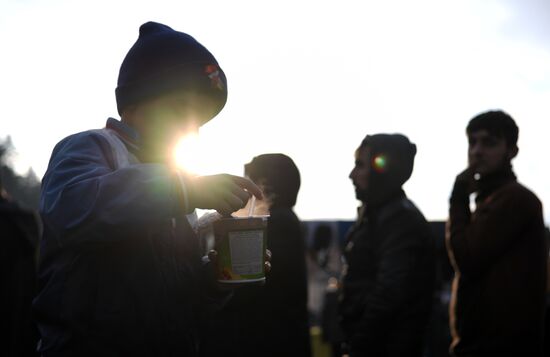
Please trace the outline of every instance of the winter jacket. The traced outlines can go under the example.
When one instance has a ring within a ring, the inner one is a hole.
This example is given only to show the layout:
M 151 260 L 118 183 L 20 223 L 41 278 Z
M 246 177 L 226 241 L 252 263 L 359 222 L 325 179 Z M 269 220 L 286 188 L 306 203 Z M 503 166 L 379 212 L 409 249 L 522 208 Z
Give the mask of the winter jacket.
M 434 290 L 435 268 L 435 246 L 430 226 L 415 205 L 402 193 L 377 207 L 362 211 L 359 219 L 350 232 L 345 253 L 346 263 L 340 307 L 341 324 L 349 346 L 351 356 L 422 356 L 423 341 L 430 315 Z
M 548 252 L 546 245 L 541 203 L 533 193 L 516 181 L 512 173 L 499 179 L 498 185 L 478 198 L 477 207 L 474 213 L 470 212 L 468 196 L 456 194 L 459 188 L 455 187 L 451 201 L 450 216 L 448 223 L 447 245 L 450 257 L 455 269 L 450 318 L 453 337 L 452 350 L 456 356 L 542 356 L 542 350 L 545 301 L 546 267 Z
M 65 138 L 54 149 L 42 185 L 40 210 L 44 225 L 39 272 L 39 293 L 34 302 L 34 310 L 41 336 L 40 350 L 43 356 L 195 356 L 198 346 L 196 326 L 208 307 L 217 305 L 225 295 L 217 291 L 202 262 L 197 237 L 187 216 L 185 188 L 180 177 L 163 164 L 145 164 L 138 161 L 139 138 L 132 128 L 110 118 L 106 128 L 79 133 Z

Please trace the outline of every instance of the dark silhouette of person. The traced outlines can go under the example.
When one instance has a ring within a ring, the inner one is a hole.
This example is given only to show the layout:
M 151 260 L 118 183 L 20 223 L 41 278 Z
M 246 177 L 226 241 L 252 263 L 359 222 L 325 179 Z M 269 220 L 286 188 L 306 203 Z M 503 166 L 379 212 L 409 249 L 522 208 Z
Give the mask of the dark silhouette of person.
M 342 282 L 342 291 L 340 305 L 341 326 L 345 336 L 345 348 L 351 357 L 368 356 L 421 356 L 424 348 L 424 338 L 430 317 L 435 281 L 435 247 L 433 235 L 428 223 L 417 207 L 408 199 L 401 187 L 412 175 L 416 146 L 401 134 L 378 134 L 365 137 L 355 154 L 355 166 L 349 175 L 356 189 L 356 196 L 362 203 L 356 223 L 350 230 L 344 254 L 346 261 Z
M 456 356 L 542 356 L 545 302 L 546 266 L 548 257 L 541 203 L 535 194 L 516 181 L 511 162 L 518 152 L 517 144 L 519 129 L 511 116 L 500 110 L 481 113 L 470 120 L 466 129 L 468 140 L 468 168 L 457 176 L 451 195 L 447 239 L 449 257 L 455 269 L 450 314 L 451 331 L 453 338 L 450 351 Z M 475 212 L 470 211 L 470 196 L 475 193 Z
M 266 204 L 269 217 L 267 229 L 267 247 L 271 251 L 273 266 L 264 286 L 246 286 L 236 289 L 232 298 L 218 315 L 212 319 L 212 324 L 206 328 L 206 338 L 201 355 L 210 357 L 223 355 L 244 357 L 259 356 L 267 357 L 294 356 L 306 357 L 310 355 L 310 345 L 307 303 L 306 248 L 300 220 L 293 211 L 300 186 L 300 175 L 297 167 L 291 158 L 281 153 L 257 155 L 251 162 L 245 165 L 245 174 L 263 190 L 265 201 L 256 205 Z
M 212 54 L 191 36 L 154 21 L 140 25 L 139 36 L 121 64 L 116 92 L 117 105 L 121 120 L 109 118 L 105 128 L 76 133 L 60 141 L 54 149 L 42 184 L 40 211 L 44 224 L 39 270 L 39 292 L 33 306 L 41 337 L 40 352 L 42 356 L 197 356 L 199 323 L 207 311 L 222 304 L 229 294 L 216 284 L 213 266 L 204 259 L 196 232 L 196 208 L 211 209 L 227 214 L 242 208 L 253 194 L 261 199 L 261 190 L 248 179 L 232 175 L 191 176 L 178 171 L 172 164 L 174 146 L 184 134 L 195 131 L 218 114 L 227 102 L 227 85 L 225 75 Z
M 318 264 L 321 269 L 326 269 L 329 262 L 329 250 L 331 246 L 333 233 L 331 227 L 325 224 L 321 224 L 316 227 L 314 232 L 310 249 L 310 253 L 312 260 Z
M 0 251 L 0 332 L 1 356 L 14 357 L 38 356 L 37 352 L 38 332 L 32 319 L 31 312 L 32 300 L 36 292 L 36 264 L 40 225 L 37 217 L 33 212 L 22 208 L 3 193 L 2 184 L 0 180 L 0 239 L 2 247 Z

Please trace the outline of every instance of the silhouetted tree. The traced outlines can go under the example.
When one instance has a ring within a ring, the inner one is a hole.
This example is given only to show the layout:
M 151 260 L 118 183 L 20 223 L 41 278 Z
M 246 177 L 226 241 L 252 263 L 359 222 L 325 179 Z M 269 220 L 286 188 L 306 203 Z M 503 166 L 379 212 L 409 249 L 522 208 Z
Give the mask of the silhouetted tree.
M 0 180 L 3 188 L 12 199 L 17 202 L 23 207 L 28 209 L 37 210 L 38 206 L 40 191 L 40 181 L 32 169 L 30 168 L 24 176 L 20 175 L 15 172 L 10 163 L 9 157 L 15 151 L 10 137 L 8 136 L 6 139 L 0 140 Z

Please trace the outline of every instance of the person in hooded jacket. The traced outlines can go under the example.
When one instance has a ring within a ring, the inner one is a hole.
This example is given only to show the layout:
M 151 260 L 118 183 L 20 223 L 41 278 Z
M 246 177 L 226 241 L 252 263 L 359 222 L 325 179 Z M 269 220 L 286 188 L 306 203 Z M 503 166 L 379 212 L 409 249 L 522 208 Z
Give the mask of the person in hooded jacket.
M 248 179 L 231 175 L 192 176 L 181 173 L 172 164 L 172 152 L 179 138 L 210 120 L 222 110 L 227 98 L 226 78 L 213 55 L 192 37 L 162 24 L 149 21 L 140 27 L 139 36 L 120 67 L 116 97 L 120 120 L 109 118 L 105 128 L 78 133 L 61 140 L 54 149 L 42 184 L 40 211 L 44 224 L 40 253 L 38 295 L 34 301 L 34 312 L 41 338 L 39 350 L 42 356 L 196 356 L 199 348 L 198 327 L 210 309 L 223 303 L 229 293 L 216 286 L 214 271 L 203 257 L 195 230 L 197 221 L 195 208 L 215 209 L 223 214 L 229 214 L 245 205 L 251 194 L 261 198 L 261 190 Z
M 362 203 L 357 220 L 348 235 L 348 241 L 344 254 L 346 262 L 343 273 L 340 303 L 340 319 L 345 338 L 345 348 L 351 357 L 368 356 L 387 357 L 421 356 L 424 348 L 424 337 L 430 317 L 435 281 L 435 245 L 430 226 L 419 210 L 407 197 L 402 187 L 412 174 L 416 147 L 402 134 L 378 134 L 365 137 L 355 154 L 355 166 L 349 176 L 355 186 L 356 196 Z
M 224 355 L 246 357 L 260 356 L 267 357 L 307 357 L 311 355 L 308 319 L 307 296 L 306 248 L 301 223 L 293 210 L 300 187 L 300 173 L 294 161 L 286 155 L 279 153 L 257 155 L 253 160 L 245 165 L 245 175 L 262 188 L 265 199 L 256 203 L 256 214 L 269 214 L 267 229 L 267 247 L 273 255 L 272 261 L 273 267 L 263 286 L 245 286 L 235 290 L 234 295 L 219 313 L 215 315 L 206 331 L 206 339 L 210 341 L 201 352 L 201 356 L 211 357 Z

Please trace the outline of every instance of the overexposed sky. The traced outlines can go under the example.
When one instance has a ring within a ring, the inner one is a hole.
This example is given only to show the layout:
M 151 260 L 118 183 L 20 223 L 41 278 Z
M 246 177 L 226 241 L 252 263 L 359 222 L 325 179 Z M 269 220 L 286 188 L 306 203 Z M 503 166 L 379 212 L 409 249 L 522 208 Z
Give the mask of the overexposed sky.
M 178 31 L 188 32 L 213 52 L 228 77 L 229 99 L 224 111 L 202 129 L 201 174 L 225 172 L 241 175 L 243 164 L 262 152 L 282 152 L 294 158 L 302 173 L 302 186 L 296 210 L 302 219 L 354 219 L 357 205 L 348 175 L 352 167 L 354 150 L 366 134 L 402 132 L 419 146 L 414 174 L 404 188 L 429 219 L 446 219 L 447 201 L 456 174 L 466 166 L 466 141 L 464 130 L 469 118 L 484 110 L 501 108 L 509 112 L 520 126 L 520 153 L 514 164 L 520 180 L 550 206 L 550 167 L 547 159 L 550 149 L 547 120 L 550 114 L 550 2 L 542 0 L 296 1 L 120 1 L 0 0 L 0 138 L 10 134 L 18 152 L 17 167 L 24 172 L 30 165 L 40 177 L 44 174 L 52 147 L 64 137 L 78 131 L 102 127 L 107 117 L 117 117 L 114 92 L 120 63 L 138 36 L 139 25 L 150 20 L 165 23 Z M 550 223 L 550 207 L 544 213 Z

